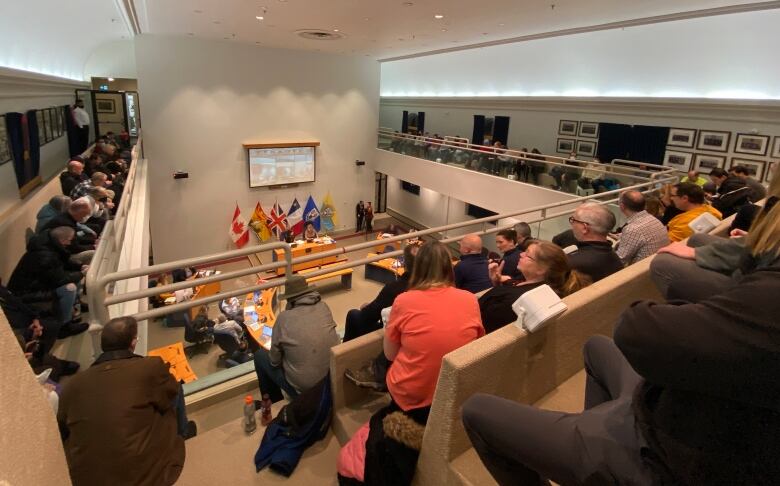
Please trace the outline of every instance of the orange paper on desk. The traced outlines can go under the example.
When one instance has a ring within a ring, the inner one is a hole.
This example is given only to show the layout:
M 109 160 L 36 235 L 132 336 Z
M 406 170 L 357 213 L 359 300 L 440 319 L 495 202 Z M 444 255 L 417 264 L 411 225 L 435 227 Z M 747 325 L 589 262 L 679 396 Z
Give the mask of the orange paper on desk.
M 185 354 L 182 342 L 180 342 L 148 351 L 148 356 L 158 356 L 170 366 L 169 370 L 176 380 L 188 383 L 197 379 L 197 377 L 192 370 Z

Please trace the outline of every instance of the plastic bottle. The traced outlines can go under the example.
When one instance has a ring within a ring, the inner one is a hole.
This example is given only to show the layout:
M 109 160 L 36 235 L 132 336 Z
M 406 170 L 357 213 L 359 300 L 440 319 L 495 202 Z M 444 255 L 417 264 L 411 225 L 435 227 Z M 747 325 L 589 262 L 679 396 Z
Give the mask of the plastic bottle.
M 261 420 L 261 424 L 266 427 L 273 419 L 271 407 L 272 407 L 272 403 L 268 394 L 264 394 L 262 399 Z
M 243 425 L 245 433 L 250 434 L 256 430 L 257 426 L 255 415 L 255 408 L 254 401 L 252 395 L 247 395 L 244 400 L 244 416 Z

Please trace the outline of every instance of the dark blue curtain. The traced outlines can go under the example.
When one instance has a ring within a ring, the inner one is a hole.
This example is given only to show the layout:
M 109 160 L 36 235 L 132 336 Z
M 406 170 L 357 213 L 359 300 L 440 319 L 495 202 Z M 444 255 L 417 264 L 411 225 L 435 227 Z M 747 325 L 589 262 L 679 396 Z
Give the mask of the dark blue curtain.
M 492 141 L 501 141 L 505 145 L 507 144 L 510 118 L 505 116 L 496 116 L 494 119 L 493 134 Z
M 6 113 L 6 126 L 9 144 L 12 155 L 14 170 L 19 188 L 22 187 L 25 174 L 24 166 L 25 162 L 23 120 L 24 114 L 16 112 Z
M 425 113 L 423 112 L 418 112 L 417 121 L 417 126 L 418 134 L 423 135 L 425 131 Z
M 628 160 L 639 161 L 656 164 L 661 164 L 664 158 L 670 127 L 665 127 L 647 126 L 635 125 L 632 132 L 631 143 L 628 152 Z
M 597 156 L 600 161 L 604 163 L 609 163 L 614 159 L 627 159 L 631 143 L 632 129 L 630 125 L 623 124 L 603 123 L 599 123 L 599 134 L 597 150 Z
M 484 139 L 485 127 L 485 115 L 474 115 L 474 121 L 472 137 L 472 144 L 478 145 L 482 145 Z
M 404 133 L 408 133 L 408 111 L 404 110 L 406 111 L 403 111 L 401 128 L 401 132 Z
M 29 163 L 25 165 L 26 172 L 25 170 L 26 183 L 39 175 L 40 169 L 40 148 L 39 129 L 36 114 L 36 110 L 29 110 L 27 113 L 29 140 Z

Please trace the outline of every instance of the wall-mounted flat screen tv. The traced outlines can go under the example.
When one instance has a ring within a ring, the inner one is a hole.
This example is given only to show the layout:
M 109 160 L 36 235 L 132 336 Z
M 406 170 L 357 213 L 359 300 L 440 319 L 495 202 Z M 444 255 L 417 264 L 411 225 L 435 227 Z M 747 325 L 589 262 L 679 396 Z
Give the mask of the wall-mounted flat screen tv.
M 311 182 L 315 182 L 315 146 L 299 146 L 297 147 L 275 147 L 253 148 L 248 149 L 250 187 L 261 187 Z

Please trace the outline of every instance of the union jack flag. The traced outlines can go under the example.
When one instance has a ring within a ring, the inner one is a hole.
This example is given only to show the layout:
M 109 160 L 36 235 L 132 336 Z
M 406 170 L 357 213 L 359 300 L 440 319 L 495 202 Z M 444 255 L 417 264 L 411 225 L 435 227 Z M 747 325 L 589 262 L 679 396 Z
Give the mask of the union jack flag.
M 278 202 L 275 202 L 270 213 L 267 225 L 270 230 L 280 239 L 282 238 L 282 234 L 288 229 L 289 224 L 286 213 L 279 207 Z

